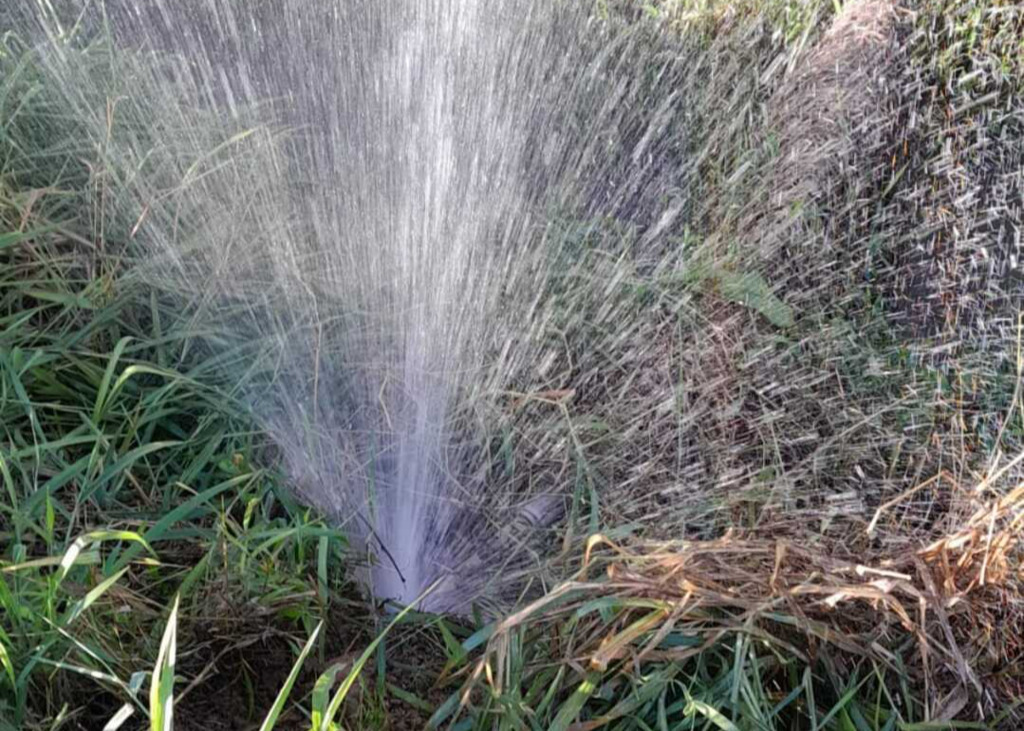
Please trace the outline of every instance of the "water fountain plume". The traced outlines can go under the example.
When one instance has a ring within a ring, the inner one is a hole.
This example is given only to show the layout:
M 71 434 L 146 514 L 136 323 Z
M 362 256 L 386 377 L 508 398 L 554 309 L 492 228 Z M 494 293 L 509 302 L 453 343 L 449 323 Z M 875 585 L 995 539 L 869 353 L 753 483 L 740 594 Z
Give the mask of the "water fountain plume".
M 507 542 L 487 540 L 488 525 L 512 517 L 529 494 L 494 495 L 481 475 L 481 452 L 465 407 L 475 399 L 494 398 L 529 363 L 537 348 L 526 338 L 546 315 L 522 295 L 546 287 L 542 216 L 582 190 L 574 176 L 600 143 L 566 137 L 567 122 L 598 130 L 579 113 L 596 88 L 578 68 L 594 62 L 574 44 L 591 21 L 582 6 L 518 0 L 493 8 L 473 0 L 413 2 L 315 2 L 288 9 L 271 2 L 242 7 L 228 2 L 155 3 L 149 6 L 109 1 L 96 11 L 42 13 L 52 52 L 48 60 L 74 105 L 93 115 L 96 88 L 64 62 L 63 50 L 90 32 L 69 30 L 68 21 L 110 30 L 136 91 L 115 103 L 158 118 L 150 139 L 119 137 L 106 153 L 124 165 L 150 142 L 162 147 L 168 180 L 139 176 L 121 207 L 141 209 L 132 234 L 144 242 L 149 260 L 139 271 L 193 303 L 195 322 L 220 320 L 264 345 L 262 357 L 270 374 L 244 394 L 281 449 L 285 464 L 303 498 L 325 510 L 376 557 L 371 583 L 380 595 L 409 602 L 440 575 L 450 577 L 430 606 L 451 609 L 479 592 L 495 555 L 508 551 Z M 528 524 L 552 522 L 537 506 L 559 515 L 561 500 L 550 496 L 526 512 Z M 214 123 L 240 131 L 218 144 L 203 135 Z

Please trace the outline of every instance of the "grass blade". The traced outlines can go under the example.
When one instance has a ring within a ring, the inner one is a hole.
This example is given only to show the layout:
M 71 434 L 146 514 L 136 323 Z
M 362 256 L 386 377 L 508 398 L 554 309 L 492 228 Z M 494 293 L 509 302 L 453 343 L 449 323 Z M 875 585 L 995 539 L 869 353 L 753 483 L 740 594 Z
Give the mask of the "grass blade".
M 10 681 L 12 689 L 16 687 L 16 676 L 13 665 L 8 652 L 4 643 L 0 640 L 0 663 Z
M 116 731 L 134 714 L 134 707 L 129 703 L 125 703 L 110 719 L 103 727 L 103 731 Z
M 127 571 L 129 567 L 125 567 L 103 581 L 91 590 L 80 600 L 72 606 L 64 622 L 65 627 L 73 622 L 123 576 Z
M 377 647 L 391 629 L 407 615 L 422 599 L 434 589 L 436 583 L 424 592 L 418 599 L 407 606 L 392 619 L 385 628 L 362 653 L 332 699 L 328 707 L 321 724 L 320 731 L 329 731 L 334 718 L 352 686 L 358 678 L 364 666 Z
M 177 634 L 177 616 L 179 605 L 179 597 L 176 597 L 162 639 L 150 686 L 150 731 L 170 731 L 173 727 L 173 702 L 174 674 Z
M 107 396 L 116 366 L 125 348 L 132 339 L 129 337 L 123 337 L 116 345 L 111 355 L 97 394 L 92 415 L 92 421 L 98 427 L 104 408 L 106 404 Z
M 577 688 L 561 707 L 550 727 L 550 731 L 565 731 L 576 718 L 587 701 L 596 689 L 597 683 L 601 678 L 603 673 L 597 670 L 590 670 Z
M 278 694 L 270 710 L 265 717 L 258 731 L 270 731 L 276 723 L 305 661 L 314 645 L 323 625 L 323 620 L 316 627 L 300 653 L 290 672 L 288 677 Z
M 136 542 L 155 556 L 155 553 L 147 541 L 137 533 L 130 531 L 113 531 L 101 530 L 87 533 L 77 538 L 67 550 L 59 563 L 58 582 L 64 579 L 70 569 L 76 562 L 79 556 L 86 547 L 92 544 L 111 540 Z
M 334 684 L 337 676 L 344 667 L 343 663 L 335 663 L 328 668 L 316 681 L 312 695 L 311 710 L 311 729 L 317 729 L 321 727 L 329 705 L 330 691 Z
M 723 731 L 739 731 L 736 725 L 728 719 L 719 711 L 708 704 L 691 697 L 688 701 L 684 711 L 687 717 L 699 714 L 705 718 L 712 724 Z

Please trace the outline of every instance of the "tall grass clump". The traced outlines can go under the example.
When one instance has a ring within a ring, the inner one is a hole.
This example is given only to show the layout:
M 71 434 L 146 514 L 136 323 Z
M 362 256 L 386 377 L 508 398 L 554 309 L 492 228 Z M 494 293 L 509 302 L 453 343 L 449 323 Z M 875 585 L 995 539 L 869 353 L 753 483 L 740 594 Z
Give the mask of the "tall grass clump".
M 238 383 L 222 379 L 217 363 L 239 356 L 221 349 L 214 358 L 204 338 L 159 292 L 141 287 L 127 275 L 132 257 L 126 226 L 112 212 L 122 170 L 112 169 L 102 147 L 92 146 L 81 119 L 62 106 L 35 51 L 6 28 L 0 59 L 0 455 L 0 662 L 0 724 L 8 728 L 101 727 L 156 712 L 146 701 L 147 684 L 162 694 L 177 677 L 178 728 L 205 715 L 204 681 L 222 665 L 236 669 L 220 699 L 239 722 L 267 707 L 262 695 L 277 691 L 279 662 L 263 672 L 257 654 L 280 654 L 287 663 L 291 638 L 305 636 L 334 605 L 331 598 L 346 574 L 338 559 L 346 545 L 343 535 L 282 492 L 274 459 L 237 394 Z M 162 669 L 157 659 L 174 653 L 162 639 L 167 622 L 177 626 L 177 660 L 173 670 Z M 77 55 L 84 72 L 98 73 L 104 48 L 96 46 Z
M 1001 4 L 859 2 L 824 12 L 794 38 L 776 33 L 771 14 L 709 16 L 685 3 L 657 5 L 654 13 L 677 27 L 715 28 L 715 40 L 749 64 L 736 78 L 736 105 L 706 132 L 710 150 L 692 181 L 703 203 L 675 243 L 688 265 L 666 277 L 635 262 L 629 289 L 643 293 L 649 318 L 661 306 L 665 352 L 641 382 L 624 377 L 624 398 L 600 413 L 620 418 L 662 374 L 662 405 L 633 427 L 647 451 L 609 451 L 633 459 L 606 463 L 626 483 L 647 477 L 668 487 L 607 510 L 619 520 L 630 514 L 644 533 L 669 539 L 615 549 L 603 581 L 573 582 L 506 621 L 466 683 L 491 694 L 487 712 L 518 718 L 539 707 L 555 725 L 584 714 L 578 728 L 664 722 L 669 707 L 695 727 L 907 728 L 1014 727 L 1021 684 L 1018 671 L 1020 536 L 1020 293 L 1016 230 L 1022 214 L 1020 105 L 1021 15 Z M 686 659 L 716 657 L 708 650 L 725 637 L 736 644 L 732 662 L 692 676 Z M 530 663 L 530 651 L 545 641 L 565 664 Z M 480 709 L 469 690 L 453 708 Z M 752 668 L 760 694 L 746 690 L 744 673 Z M 621 246 L 614 233 L 599 239 L 595 248 Z M 601 369 L 598 378 L 615 389 L 614 370 Z M 611 435 L 630 435 L 629 421 L 608 429 Z M 808 679 L 786 660 L 803 656 Z M 687 321 L 687 299 L 700 307 Z M 652 354 L 634 343 L 625 352 Z M 565 718 L 558 697 L 573 705 Z
M 565 361 L 567 374 L 542 401 L 567 395 L 590 477 L 646 489 L 589 493 L 603 517 L 591 521 L 655 538 L 615 552 L 604 580 L 570 583 L 502 623 L 483 659 L 470 668 L 465 692 L 445 710 L 499 715 L 514 724 L 538 711 L 553 725 L 648 727 L 682 716 L 694 727 L 957 728 L 960 724 L 1013 728 L 1020 688 L 1018 671 L 1020 524 L 1020 293 L 1016 229 L 1022 213 L 1020 103 L 1021 15 L 1002 4 L 900 4 L 859 2 L 823 10 L 796 35 L 779 34 L 772 14 L 708 16 L 684 3 L 655 5 L 653 15 L 683 31 L 713 27 L 721 66 L 736 58 L 732 96 L 688 97 L 717 124 L 694 128 L 693 150 L 705 153 L 689 179 L 694 195 L 669 208 L 678 218 L 585 229 L 596 281 L 616 281 L 620 301 L 595 292 L 586 322 L 591 326 L 617 302 L 637 303 L 649 331 L 599 354 L 587 351 L 588 331 Z M 724 637 L 735 644 L 731 660 L 693 675 L 687 659 L 708 660 Z M 667 253 L 650 254 L 652 232 L 676 231 Z M 753 669 L 759 694 L 746 690 L 744 672 Z

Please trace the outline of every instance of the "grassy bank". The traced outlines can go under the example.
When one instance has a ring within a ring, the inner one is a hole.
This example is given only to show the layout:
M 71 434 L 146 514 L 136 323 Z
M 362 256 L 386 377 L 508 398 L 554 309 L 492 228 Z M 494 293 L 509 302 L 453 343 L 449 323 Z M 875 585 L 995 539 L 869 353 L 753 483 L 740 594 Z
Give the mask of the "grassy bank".
M 769 363 L 834 371 L 848 410 L 828 438 L 843 447 L 877 404 L 909 404 L 864 438 L 871 460 L 830 460 L 823 478 L 805 450 L 803 410 L 766 421 L 747 398 L 712 405 L 729 417 L 700 427 L 715 458 L 734 459 L 722 445 L 752 445 L 736 461 L 756 459 L 755 479 L 708 510 L 715 520 L 692 533 L 630 540 L 595 502 L 576 525 L 596 533 L 561 556 L 572 579 L 497 620 L 407 614 L 398 618 L 367 603 L 352 582 L 356 560 L 342 531 L 293 498 L 273 444 L 260 430 L 225 362 L 248 357 L 230 333 L 200 329 L 180 303 L 133 277 L 133 220 L 114 219 L 109 200 L 125 174 L 63 108 L 37 55 L 13 34 L 0 47 L 0 654 L 0 729 L 159 728 L 172 705 L 177 729 L 264 728 L 322 728 L 591 729 L 836 729 L 840 731 L 1016 728 L 1020 692 L 1020 490 L 1017 486 L 1021 415 L 1015 291 L 1009 283 L 981 290 L 960 275 L 985 246 L 988 227 L 1010 232 L 1020 216 L 1022 33 L 1020 10 L 1008 5 L 931 2 L 904 9 L 897 27 L 908 82 L 884 134 L 863 147 L 820 198 L 786 202 L 804 233 L 834 221 L 850 235 L 834 257 L 855 273 L 831 290 L 800 299 L 798 274 L 739 241 L 773 212 L 762 207 L 793 171 L 776 167 L 785 135 L 758 137 L 768 114 L 754 109 L 746 127 L 713 133 L 722 148 L 701 169 L 694 264 L 714 259 L 685 282 L 631 270 L 622 297 L 657 322 L 643 336 L 684 328 L 658 311 L 667 300 L 692 298 L 724 342 L 743 341 L 746 351 L 724 353 L 731 379 L 745 395 L 768 385 L 746 353 L 772 353 Z M 641 13 L 665 32 L 694 34 L 708 46 L 753 37 L 783 58 L 806 59 L 841 8 L 821 3 L 655 3 Z M 898 484 L 874 503 L 780 500 L 774 487 L 805 473 L 848 496 L 843 467 Z M 946 265 L 908 297 L 897 282 L 907 270 L 931 271 L 916 254 L 919 208 L 927 210 L 927 239 L 965 243 L 931 252 Z M 1004 324 L 999 338 L 959 338 L 959 327 L 977 314 Z M 765 105 L 797 75 L 753 67 Z M 611 251 L 613 235 L 591 225 L 582 247 Z M 793 523 L 822 523 L 821 543 L 805 543 Z M 106 58 L 101 44 L 77 51 L 102 74 Z M 578 424 L 627 419 L 595 410 L 574 415 Z M 625 477 L 631 462 L 610 460 L 602 476 Z M 985 253 L 1009 261 L 1013 242 L 1009 237 Z M 906 304 L 915 299 L 942 304 L 922 316 Z M 911 433 L 895 450 L 879 434 Z M 820 394 L 817 382 L 800 395 L 809 402 Z M 959 307 L 976 291 L 982 308 Z M 608 298 L 589 293 L 595 311 Z

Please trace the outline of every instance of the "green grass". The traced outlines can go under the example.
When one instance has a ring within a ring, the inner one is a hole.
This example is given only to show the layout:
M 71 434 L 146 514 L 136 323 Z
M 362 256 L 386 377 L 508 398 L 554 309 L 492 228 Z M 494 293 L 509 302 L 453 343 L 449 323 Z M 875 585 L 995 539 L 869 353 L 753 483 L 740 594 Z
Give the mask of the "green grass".
M 0 60 L 5 70 L 0 95 L 5 122 L 0 143 L 0 427 L 0 609 L 3 674 L 0 684 L 0 724 L 12 728 L 48 727 L 62 719 L 98 728 L 122 706 L 157 723 L 158 703 L 144 703 L 145 685 L 164 697 L 171 693 L 173 672 L 157 660 L 173 656 L 173 646 L 161 642 L 163 627 L 177 627 L 178 677 L 201 678 L 205 662 L 234 656 L 272 631 L 303 637 L 333 609 L 333 598 L 345 581 L 344 535 L 289 498 L 274 470 L 273 454 L 236 396 L 238 384 L 217 380 L 214 363 L 179 313 L 123 276 L 123 242 L 106 241 L 107 250 L 97 252 L 88 202 L 104 174 L 99 161 L 78 160 L 74 121 L 31 111 L 39 81 L 31 66 L 9 56 Z M 208 633 L 221 616 L 235 618 L 196 652 L 195 632 Z M 240 665 L 244 683 L 256 682 L 253 672 Z M 255 699 L 251 711 L 265 710 L 263 699 Z
M 225 362 L 249 357 L 226 333 L 200 332 L 174 301 L 141 286 L 131 275 L 130 220 L 115 219 L 103 201 L 118 172 L 46 95 L 46 77 L 23 46 L 13 40 L 0 48 L 0 610 L 0 728 L 128 727 L 197 727 L 205 714 L 224 713 L 237 727 L 400 728 L 400 708 L 439 729 L 661 729 L 903 731 L 998 727 L 1009 715 L 988 722 L 926 722 L 919 678 L 903 662 L 914 658 L 914 645 L 888 647 L 892 662 L 848 654 L 818 637 L 809 656 L 799 618 L 781 612 L 768 618 L 709 608 L 680 621 L 675 600 L 627 595 L 609 578 L 548 595 L 516 619 L 498 623 L 404 613 L 388 622 L 354 595 L 345 534 L 290 497 L 272 446 L 240 399 L 241 384 L 224 379 Z M 964 395 L 902 349 L 885 322 L 884 286 L 864 288 L 864 300 L 822 325 L 786 303 L 742 256 L 687 270 L 696 281 L 628 279 L 622 289 L 623 306 L 635 309 L 688 297 L 728 300 L 758 322 L 759 344 L 780 351 L 779 361 L 834 360 L 845 383 L 865 400 L 897 402 L 908 389 L 934 384 L 941 397 L 897 416 L 938 422 Z M 975 101 L 962 79 L 988 58 L 1012 81 L 1021 69 L 1019 25 L 993 19 L 987 4 L 956 14 L 944 3 L 932 3 L 919 26 L 933 22 L 938 41 L 917 38 L 918 62 L 943 83 L 958 83 L 953 108 Z M 807 42 L 835 10 L 832 3 L 741 2 L 739 14 L 764 15 L 773 42 L 787 48 Z M 720 4 L 654 3 L 648 10 L 683 32 L 721 33 Z M 986 414 L 1012 403 L 1016 371 L 992 372 L 979 354 Z M 701 185 L 722 185 L 750 149 L 729 145 Z M 602 529 L 600 507 L 581 477 L 574 510 L 590 530 Z M 593 456 L 612 430 L 595 416 L 577 430 Z M 602 240 L 578 245 L 620 253 L 629 233 L 592 226 Z M 827 344 L 854 343 L 839 359 L 806 343 L 827 328 Z M 583 275 L 606 276 L 602 257 L 572 253 Z M 987 422 L 978 428 L 990 449 L 997 440 Z M 406 665 L 431 676 L 418 687 Z M 745 199 L 745 190 L 725 190 L 723 198 Z M 547 429 L 566 429 L 560 413 Z M 919 185 L 912 174 L 893 185 Z M 607 299 L 591 292 L 595 311 Z
M 21 208 L 16 193 L 1 198 L 4 229 L 0 288 L 0 413 L 3 425 L 0 535 L 6 548 L 0 566 L 0 639 L 4 672 L 0 681 L 0 716 L 10 728 L 51 728 L 71 721 L 89 726 L 146 719 L 153 729 L 166 729 L 177 701 L 180 721 L 213 676 L 203 674 L 212 658 L 244 675 L 246 652 L 260 652 L 260 637 L 273 630 L 289 638 L 288 645 L 273 645 L 280 666 L 296 665 L 276 690 L 253 687 L 250 707 L 225 709 L 267 729 L 294 703 L 308 710 L 310 724 L 327 729 L 377 646 L 370 642 L 354 664 L 330 664 L 311 685 L 304 669 L 340 627 L 329 625 L 339 596 L 346 596 L 344 536 L 290 500 L 273 468 L 272 452 L 233 393 L 238 385 L 221 382 L 181 315 L 120 275 L 117 260 L 99 259 L 90 272 L 83 265 L 76 219 L 55 222 Z M 645 662 L 634 676 L 627 660 L 615 659 L 599 670 L 586 670 L 585 655 L 570 663 L 574 641 L 584 653 L 595 636 L 639 648 L 657 633 L 666 608 L 597 599 L 574 604 L 567 616 L 514 627 L 499 657 L 503 683 L 496 691 L 477 676 L 468 706 L 432 704 L 386 680 L 384 693 L 364 687 L 357 716 L 361 728 L 386 728 L 389 701 L 430 712 L 440 728 L 446 715 L 462 719 L 455 728 L 567 728 L 577 718 L 606 720 L 614 728 L 780 728 L 817 717 L 827 729 L 856 713 L 880 722 L 850 728 L 883 728 L 892 714 L 880 697 L 864 711 L 841 691 L 825 692 L 804 666 L 778 649 L 737 636 L 679 662 Z M 434 647 L 456 705 L 466 669 L 479 663 L 490 629 L 423 616 L 408 626 L 439 639 Z M 220 615 L 236 623 L 211 645 L 208 625 Z M 669 632 L 658 640 L 665 648 L 693 646 L 687 634 Z
M 53 716 L 82 686 L 64 681 L 48 688 L 55 669 L 76 674 L 128 702 L 134 674 L 147 669 L 139 663 L 159 647 L 157 629 L 174 595 L 180 596 L 181 619 L 236 609 L 250 615 L 226 642 L 241 642 L 273 625 L 304 634 L 329 610 L 330 591 L 343 580 L 343 535 L 288 499 L 273 472 L 251 464 L 263 442 L 230 394 L 206 375 L 204 366 L 176 369 L 164 365 L 184 344 L 156 304 L 142 310 L 146 297 L 114 290 L 106 304 L 96 305 L 97 280 L 78 281 L 60 269 L 71 256 L 60 234 L 36 234 L 8 252 L 2 285 L 4 330 L 0 340 L 0 421 L 3 425 L 2 473 L 5 493 L 0 529 L 5 550 L 0 577 L 3 641 L 13 687 L 5 687 L 2 697 L 17 726 L 32 715 Z M 147 314 L 145 323 L 132 319 L 139 311 Z M 179 647 L 188 643 L 188 631 L 179 636 Z
M 575 728 L 684 729 L 837 728 L 880 729 L 898 718 L 891 706 L 893 699 L 869 693 L 885 682 L 869 665 L 864 681 L 855 672 L 850 679 L 814 676 L 811 668 L 781 648 L 740 631 L 706 644 L 702 636 L 665 624 L 673 608 L 667 603 L 604 597 L 589 600 L 585 590 L 559 611 L 555 622 L 547 612 L 510 630 L 500 649 L 489 653 L 482 662 L 490 663 L 487 675 L 502 674 L 498 679 L 477 676 L 478 698 L 460 710 L 457 695 L 433 717 L 436 725 L 461 711 L 474 720 L 473 728 L 484 728 L 480 720 L 493 719 L 497 728 Z M 636 660 L 642 649 L 643 655 L 668 656 L 680 659 Z M 600 613 L 600 621 L 590 621 L 590 615 Z M 824 661 L 819 668 L 823 673 L 830 663 Z M 587 669 L 573 669 L 577 663 Z

